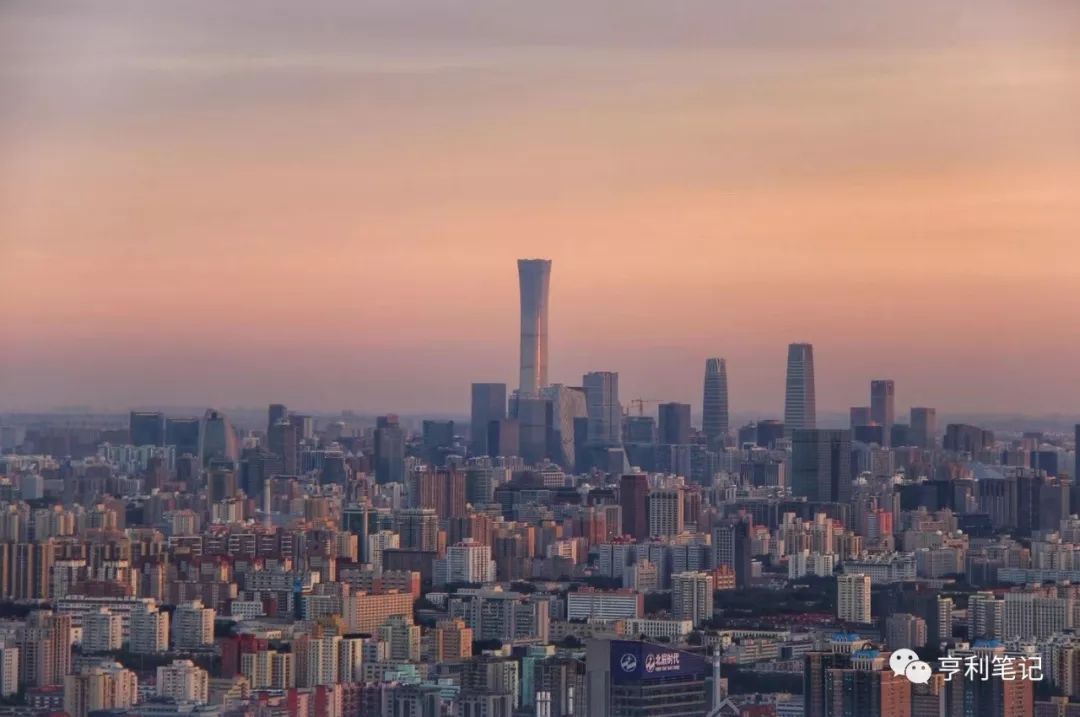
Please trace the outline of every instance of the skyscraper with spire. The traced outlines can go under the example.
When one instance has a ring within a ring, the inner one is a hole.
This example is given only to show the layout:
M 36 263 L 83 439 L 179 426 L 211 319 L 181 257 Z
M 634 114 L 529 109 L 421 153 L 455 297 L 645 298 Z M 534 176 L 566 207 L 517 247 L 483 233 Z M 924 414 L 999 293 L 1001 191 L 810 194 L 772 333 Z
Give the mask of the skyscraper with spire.
M 726 367 L 726 359 L 715 357 L 706 359 L 703 398 L 703 431 L 710 446 L 715 447 L 723 445 L 729 432 L 730 425 L 729 418 L 728 389 Z
M 551 261 L 542 259 L 520 259 L 518 263 L 521 319 L 520 330 L 520 371 L 519 396 L 527 398 L 538 397 L 540 390 L 548 385 L 548 310 Z
M 794 343 L 789 345 L 787 363 L 785 410 L 785 432 L 789 437 L 797 429 L 811 429 L 816 427 L 816 409 L 813 346 L 807 343 Z

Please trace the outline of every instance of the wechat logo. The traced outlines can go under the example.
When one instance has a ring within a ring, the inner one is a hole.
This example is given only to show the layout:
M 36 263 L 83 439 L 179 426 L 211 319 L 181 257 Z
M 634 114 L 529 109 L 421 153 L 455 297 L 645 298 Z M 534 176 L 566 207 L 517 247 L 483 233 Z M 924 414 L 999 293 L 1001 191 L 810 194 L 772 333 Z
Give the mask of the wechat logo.
M 916 653 L 909 649 L 900 649 L 891 654 L 889 663 L 895 675 L 904 675 L 912 684 L 926 684 L 930 679 L 933 669 L 925 662 L 921 661 Z

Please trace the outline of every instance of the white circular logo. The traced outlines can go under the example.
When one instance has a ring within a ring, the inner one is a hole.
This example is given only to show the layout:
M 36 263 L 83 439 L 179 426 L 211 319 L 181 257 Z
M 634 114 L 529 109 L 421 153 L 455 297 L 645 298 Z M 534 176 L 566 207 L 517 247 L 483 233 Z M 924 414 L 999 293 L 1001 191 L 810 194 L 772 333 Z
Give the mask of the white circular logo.
M 637 658 L 631 653 L 625 653 L 620 660 L 620 666 L 624 672 L 630 673 L 635 671 L 637 667 Z

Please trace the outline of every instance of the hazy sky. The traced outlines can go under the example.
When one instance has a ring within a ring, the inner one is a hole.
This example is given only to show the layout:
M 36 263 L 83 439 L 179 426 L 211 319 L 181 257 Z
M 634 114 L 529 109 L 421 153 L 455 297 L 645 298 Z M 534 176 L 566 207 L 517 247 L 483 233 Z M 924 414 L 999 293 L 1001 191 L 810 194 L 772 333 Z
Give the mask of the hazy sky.
M 67 2 L 6 0 L 0 14 L 0 409 L 161 404 L 256 405 L 275 400 L 310 409 L 465 410 L 469 382 L 517 379 L 517 257 L 552 258 L 551 380 L 577 384 L 586 369 L 619 370 L 623 397 L 699 402 L 705 356 L 727 356 L 733 409 L 780 413 L 787 342 L 815 343 L 819 406 L 826 410 L 866 402 L 871 377 L 896 378 L 898 406 L 935 405 L 946 411 L 1080 411 L 1080 6 L 1072 0 L 547 0 L 389 0 L 330 3 L 289 0 L 122 0 Z

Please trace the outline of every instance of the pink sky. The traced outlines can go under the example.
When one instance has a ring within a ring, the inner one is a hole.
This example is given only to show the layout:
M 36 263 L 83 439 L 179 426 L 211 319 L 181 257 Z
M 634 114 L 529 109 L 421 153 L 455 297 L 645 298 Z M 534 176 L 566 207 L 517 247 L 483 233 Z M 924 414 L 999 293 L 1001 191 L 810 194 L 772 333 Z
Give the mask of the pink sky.
M 898 406 L 931 405 L 954 411 L 1075 412 L 1080 406 L 1080 131 L 1080 14 L 1073 3 L 1042 0 L 704 2 L 409 2 L 309 3 L 263 2 L 105 2 L 70 5 L 45 1 L 6 3 L 0 11 L 0 305 L 0 410 L 83 404 L 106 408 L 153 404 L 258 405 L 274 399 L 311 409 L 463 410 L 471 381 L 514 381 L 517 365 L 516 257 L 552 258 L 551 379 L 576 384 L 587 369 L 619 370 L 625 395 L 698 403 L 705 356 L 727 356 L 733 410 L 780 412 L 786 343 L 809 340 L 816 346 L 819 406 L 831 410 L 866 402 L 870 378 L 896 378 Z

